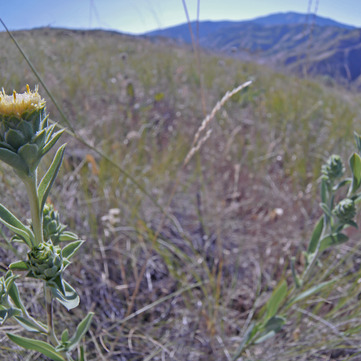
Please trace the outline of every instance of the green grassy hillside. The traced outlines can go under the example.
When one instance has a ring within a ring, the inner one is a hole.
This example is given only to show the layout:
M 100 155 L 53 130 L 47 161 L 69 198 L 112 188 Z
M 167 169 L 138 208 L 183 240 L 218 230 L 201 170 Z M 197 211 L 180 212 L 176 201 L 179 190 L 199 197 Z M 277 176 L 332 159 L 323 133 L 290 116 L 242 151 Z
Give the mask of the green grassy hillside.
M 322 163 L 334 152 L 346 156 L 352 148 L 353 130 L 361 132 L 361 103 L 359 97 L 336 86 L 328 87 L 318 82 L 278 74 L 257 65 L 201 53 L 199 67 L 195 55 L 188 48 L 102 31 L 87 32 L 55 29 L 39 29 L 14 35 L 70 121 L 74 131 L 63 136 L 68 143 L 65 162 L 50 198 L 69 226 L 87 241 L 72 265 L 72 285 L 78 289 L 82 302 L 79 310 L 69 316 L 59 309 L 60 321 L 70 326 L 89 309 L 96 313 L 86 345 L 87 360 L 231 360 L 241 342 L 251 314 L 257 313 L 280 277 L 289 277 L 289 256 L 295 256 L 302 263 L 301 251 L 305 249 L 313 225 L 320 214 L 317 183 Z M 359 317 L 358 293 L 359 263 L 356 256 L 360 250 L 357 231 L 347 246 L 325 255 L 326 268 L 341 278 L 334 293 L 329 288 L 306 302 L 276 338 L 247 350 L 243 360 L 281 360 L 289 360 L 354 359 L 357 326 L 353 320 Z M 27 83 L 33 88 L 38 81 L 6 33 L 0 33 L 0 84 L 9 94 L 14 89 L 21 92 Z M 211 136 L 189 163 L 184 166 L 183 162 L 192 145 L 193 138 L 203 119 L 225 92 L 249 80 L 253 80 L 252 85 L 230 99 L 207 127 L 212 130 Z M 0 172 L 1 202 L 16 208 L 19 216 L 27 209 L 24 192 L 14 175 L 1 165 Z M 26 360 L 20 351 L 15 355 L 1 328 L 0 360 Z M 39 91 L 46 98 L 51 119 L 67 126 L 41 86 Z M 38 288 L 36 282 L 28 298 L 32 312 L 37 313 Z M 12 261 L 5 232 L 2 237 L 1 260 Z M 342 301 L 348 308 L 341 312 L 335 305 L 345 293 L 350 295 Z M 336 327 L 339 332 L 331 332 L 319 319 Z M 16 332 L 16 326 L 9 323 L 7 331 Z M 30 360 L 42 359 L 30 354 Z

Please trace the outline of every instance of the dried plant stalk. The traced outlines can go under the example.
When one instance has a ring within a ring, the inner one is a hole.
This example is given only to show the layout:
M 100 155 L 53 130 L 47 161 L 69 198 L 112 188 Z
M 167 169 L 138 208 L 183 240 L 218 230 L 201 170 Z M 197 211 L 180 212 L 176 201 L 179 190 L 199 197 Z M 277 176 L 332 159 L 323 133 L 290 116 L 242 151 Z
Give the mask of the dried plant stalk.
M 249 86 L 253 81 L 248 81 L 229 91 L 228 90 L 222 98 L 215 106 L 212 110 L 203 120 L 194 137 L 191 148 L 186 157 L 183 164 L 185 166 L 189 162 L 192 157 L 201 147 L 210 136 L 211 130 L 208 130 L 204 137 L 200 138 L 202 132 L 206 129 L 208 125 L 215 115 L 231 97 L 243 89 Z

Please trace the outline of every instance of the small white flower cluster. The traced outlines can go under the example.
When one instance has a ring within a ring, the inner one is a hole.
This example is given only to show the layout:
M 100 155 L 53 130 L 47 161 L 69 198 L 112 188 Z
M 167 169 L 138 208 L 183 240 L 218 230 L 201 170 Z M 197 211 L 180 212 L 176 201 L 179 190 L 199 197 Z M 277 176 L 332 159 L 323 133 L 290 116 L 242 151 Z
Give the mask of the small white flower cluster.
M 104 215 L 101 219 L 101 220 L 105 226 L 105 231 L 104 229 L 105 236 L 109 236 L 111 234 L 110 233 L 114 232 L 116 226 L 120 224 L 121 219 L 120 218 L 120 213 L 121 213 L 120 209 L 116 208 L 111 208 L 113 209 L 109 209 L 108 214 Z

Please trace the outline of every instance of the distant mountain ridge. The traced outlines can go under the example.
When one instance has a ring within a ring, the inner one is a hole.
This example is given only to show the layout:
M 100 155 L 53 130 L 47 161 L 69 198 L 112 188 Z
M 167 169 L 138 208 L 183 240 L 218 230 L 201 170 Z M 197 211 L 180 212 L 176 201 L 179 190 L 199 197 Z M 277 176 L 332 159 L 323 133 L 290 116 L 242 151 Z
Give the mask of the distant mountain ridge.
M 307 24 L 314 24 L 320 26 L 333 26 L 341 28 L 350 29 L 356 28 L 353 26 L 338 22 L 329 18 L 322 17 L 314 14 L 302 14 L 294 12 L 287 12 L 285 13 L 276 13 L 246 21 L 246 22 L 250 22 L 255 23 L 262 25 L 284 25 Z
M 198 41 L 202 47 L 236 56 L 241 59 L 267 63 L 279 67 L 283 67 L 302 74 L 329 76 L 344 84 L 354 84 L 361 89 L 361 29 L 326 18 L 310 14 L 302 14 L 290 12 L 273 14 L 251 20 L 241 21 L 204 21 L 191 23 L 193 33 L 198 35 Z M 150 32 L 145 35 L 150 36 L 165 37 L 189 44 L 191 40 L 188 23 L 169 28 Z
M 277 13 L 248 20 L 236 21 L 199 21 L 199 36 L 202 37 L 211 35 L 222 29 L 230 28 L 250 24 L 256 24 L 264 26 L 284 25 L 313 24 L 319 26 L 332 26 L 345 29 L 355 29 L 355 27 L 335 21 L 331 19 L 312 14 L 303 14 L 292 12 L 288 12 L 284 13 Z M 144 35 L 153 36 L 160 36 L 173 38 L 190 42 L 191 38 L 189 31 L 189 25 L 185 23 L 182 24 L 166 28 L 145 33 Z M 191 24 L 193 32 L 197 31 L 197 22 L 193 21 Z

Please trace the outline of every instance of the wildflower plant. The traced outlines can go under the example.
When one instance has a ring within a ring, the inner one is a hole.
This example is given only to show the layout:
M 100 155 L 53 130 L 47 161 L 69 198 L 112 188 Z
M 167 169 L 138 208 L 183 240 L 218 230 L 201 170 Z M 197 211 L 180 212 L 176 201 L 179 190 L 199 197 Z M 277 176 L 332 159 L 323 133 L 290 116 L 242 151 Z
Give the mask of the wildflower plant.
M 93 314 L 89 313 L 79 324 L 72 338 L 67 329 L 62 332 L 60 341 L 57 337 L 53 319 L 53 301 L 56 300 L 69 310 L 79 306 L 79 297 L 76 291 L 64 278 L 64 274 L 73 257 L 83 242 L 77 235 L 66 230 L 66 226 L 60 222 L 58 213 L 51 204 L 46 202 L 62 163 L 65 148 L 65 144 L 59 147 L 50 166 L 40 181 L 38 181 L 38 167 L 42 159 L 54 146 L 62 134 L 63 130 L 56 131 L 56 124 L 50 125 L 44 101 L 39 94 L 37 88 L 32 92 L 27 85 L 27 91 L 22 94 L 15 93 L 7 95 L 3 89 L 0 93 L 0 159 L 11 167 L 24 184 L 28 195 L 31 214 L 31 221 L 26 225 L 4 206 L 0 204 L 0 222 L 13 233 L 12 241 L 24 243 L 27 247 L 27 253 L 22 259 L 10 264 L 6 273 L 0 277 L 0 326 L 10 319 L 15 321 L 27 331 L 38 336 L 30 338 L 8 333 L 8 337 L 19 346 L 29 350 L 35 350 L 56 361 L 74 360 L 71 355 L 77 347 L 80 352 L 79 361 L 84 359 L 79 343 L 89 328 Z M 45 323 L 31 316 L 22 302 L 20 290 L 16 283 L 21 274 L 26 277 L 40 280 L 43 284 L 47 322 Z M 37 335 L 44 336 L 44 341 Z
M 323 213 L 317 222 L 311 236 L 307 249 L 303 254 L 305 264 L 302 272 L 297 272 L 295 264 L 295 257 L 292 257 L 290 264 L 293 283 L 283 278 L 275 288 L 258 315 L 256 319 L 250 322 L 233 360 L 237 359 L 244 351 L 249 346 L 260 343 L 278 333 L 285 324 L 292 311 L 292 306 L 304 300 L 336 282 L 337 278 L 326 280 L 316 281 L 318 268 L 322 266 L 320 259 L 325 250 L 347 242 L 349 238 L 345 232 L 345 228 L 352 227 L 358 228 L 355 218 L 357 213 L 357 205 L 361 200 L 361 135 L 354 133 L 357 151 L 352 154 L 349 160 L 350 177 L 344 177 L 346 169 L 339 155 L 332 155 L 321 168 L 320 187 L 321 208 Z

